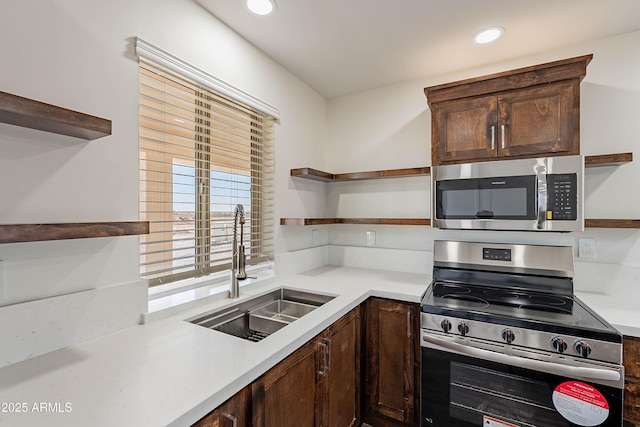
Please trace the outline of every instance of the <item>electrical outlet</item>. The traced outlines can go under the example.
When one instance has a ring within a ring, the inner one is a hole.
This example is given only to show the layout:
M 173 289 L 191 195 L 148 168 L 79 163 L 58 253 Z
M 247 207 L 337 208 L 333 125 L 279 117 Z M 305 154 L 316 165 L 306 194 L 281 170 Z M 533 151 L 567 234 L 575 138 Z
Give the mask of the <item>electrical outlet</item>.
M 578 256 L 581 258 L 596 258 L 596 240 L 593 238 L 578 238 Z
M 317 245 L 319 244 L 318 230 L 314 229 L 312 231 L 312 245 L 316 246 Z
M 376 235 L 375 231 L 367 231 L 366 234 L 366 242 L 367 246 L 375 246 L 376 244 Z

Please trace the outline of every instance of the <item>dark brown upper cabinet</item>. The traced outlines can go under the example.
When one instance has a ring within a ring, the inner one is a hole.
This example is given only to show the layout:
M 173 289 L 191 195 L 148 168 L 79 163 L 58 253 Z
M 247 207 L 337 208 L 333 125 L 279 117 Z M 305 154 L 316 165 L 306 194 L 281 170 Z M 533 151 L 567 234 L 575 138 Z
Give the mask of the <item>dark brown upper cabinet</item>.
M 517 158 L 579 154 L 580 83 L 586 74 L 586 68 L 593 55 L 578 57 L 481 77 L 424 88 L 432 114 L 432 164 L 436 165 Z

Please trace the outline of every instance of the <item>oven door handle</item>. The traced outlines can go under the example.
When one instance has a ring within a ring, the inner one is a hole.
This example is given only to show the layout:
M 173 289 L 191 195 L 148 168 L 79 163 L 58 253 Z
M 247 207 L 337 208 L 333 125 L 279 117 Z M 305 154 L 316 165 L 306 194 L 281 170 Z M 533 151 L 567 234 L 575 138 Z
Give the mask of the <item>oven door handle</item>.
M 422 340 L 438 347 L 454 351 L 485 360 L 528 369 L 542 371 L 567 377 L 571 377 L 578 376 L 587 379 L 606 381 L 620 381 L 621 377 L 620 372 L 612 370 L 582 367 L 576 367 L 550 363 L 542 361 L 504 354 L 460 344 L 426 334 L 422 334 Z

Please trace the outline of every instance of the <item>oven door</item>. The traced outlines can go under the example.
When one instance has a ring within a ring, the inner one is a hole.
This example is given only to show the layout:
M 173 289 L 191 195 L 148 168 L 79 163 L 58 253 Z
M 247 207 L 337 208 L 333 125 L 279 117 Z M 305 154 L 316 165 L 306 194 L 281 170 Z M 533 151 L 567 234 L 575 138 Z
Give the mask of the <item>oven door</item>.
M 423 342 L 422 351 L 421 427 L 568 427 L 583 426 L 620 427 L 622 423 L 623 389 L 610 385 L 600 385 L 597 380 L 591 381 L 519 367 L 449 351 Z

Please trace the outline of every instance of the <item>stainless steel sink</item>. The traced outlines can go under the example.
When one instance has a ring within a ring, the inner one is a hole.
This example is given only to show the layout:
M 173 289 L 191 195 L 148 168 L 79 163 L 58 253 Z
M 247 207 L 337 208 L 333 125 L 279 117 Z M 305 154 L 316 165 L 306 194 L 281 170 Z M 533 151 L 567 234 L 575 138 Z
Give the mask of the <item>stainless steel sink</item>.
M 252 341 L 259 341 L 319 307 L 336 297 L 311 292 L 280 288 L 267 294 L 250 299 L 226 308 L 202 314 L 187 320 L 192 323 Z

